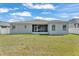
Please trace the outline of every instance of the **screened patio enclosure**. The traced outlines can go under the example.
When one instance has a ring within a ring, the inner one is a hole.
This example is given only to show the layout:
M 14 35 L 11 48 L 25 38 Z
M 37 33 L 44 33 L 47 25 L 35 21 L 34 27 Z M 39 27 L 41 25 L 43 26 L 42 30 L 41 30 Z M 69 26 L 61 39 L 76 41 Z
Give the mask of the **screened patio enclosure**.
M 43 25 L 39 24 L 33 24 L 32 27 L 32 32 L 48 32 L 48 25 L 46 24 Z

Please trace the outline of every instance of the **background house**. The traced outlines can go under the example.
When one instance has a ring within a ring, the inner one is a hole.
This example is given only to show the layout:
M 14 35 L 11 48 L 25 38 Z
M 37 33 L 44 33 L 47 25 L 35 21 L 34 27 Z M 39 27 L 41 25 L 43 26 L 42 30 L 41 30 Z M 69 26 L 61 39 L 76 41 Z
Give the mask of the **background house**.
M 79 34 L 79 18 L 74 18 L 70 20 L 69 23 L 69 33 Z
M 4 22 L 0 21 L 0 34 L 10 34 L 10 24 L 8 22 Z

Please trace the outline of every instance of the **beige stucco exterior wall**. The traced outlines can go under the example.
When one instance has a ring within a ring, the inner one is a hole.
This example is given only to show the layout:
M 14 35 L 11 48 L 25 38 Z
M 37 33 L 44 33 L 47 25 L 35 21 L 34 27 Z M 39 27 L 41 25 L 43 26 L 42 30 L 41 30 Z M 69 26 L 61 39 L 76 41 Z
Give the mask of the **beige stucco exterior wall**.
M 15 29 L 10 28 L 12 29 L 10 29 L 10 33 L 13 34 L 26 33 L 32 33 L 32 28 L 31 24 L 22 24 L 24 23 L 20 24 L 16 23 L 16 24 L 12 24 L 11 26 L 12 28 L 12 25 L 16 26 L 15 27 Z M 26 29 L 25 27 L 26 25 Z
M 67 34 L 68 32 L 68 24 L 66 23 L 49 23 L 48 25 L 49 29 L 48 27 L 48 33 L 51 34 Z M 63 27 L 62 29 L 63 25 L 66 25 L 67 26 L 66 31 L 63 31 Z M 52 25 L 55 25 L 55 31 L 52 31 Z
M 12 34 L 25 33 L 40 34 L 67 34 L 68 32 L 68 24 L 66 23 L 61 23 L 63 22 L 59 23 L 48 23 L 48 31 L 49 32 L 32 32 L 32 24 L 35 24 L 33 23 L 31 24 L 32 23 L 27 24 L 28 23 L 24 24 L 26 23 L 18 23 L 20 24 L 16 23 L 11 25 L 11 26 L 14 25 L 15 25 L 15 27 L 17 28 L 13 29 L 11 27 L 10 32 Z M 66 31 L 63 31 L 62 26 L 66 24 L 67 26 L 67 27 Z M 52 25 L 55 25 L 56 26 L 56 30 L 54 31 L 52 31 Z M 47 24 L 47 23 L 35 23 L 36 24 Z M 24 26 L 26 25 L 26 29 Z

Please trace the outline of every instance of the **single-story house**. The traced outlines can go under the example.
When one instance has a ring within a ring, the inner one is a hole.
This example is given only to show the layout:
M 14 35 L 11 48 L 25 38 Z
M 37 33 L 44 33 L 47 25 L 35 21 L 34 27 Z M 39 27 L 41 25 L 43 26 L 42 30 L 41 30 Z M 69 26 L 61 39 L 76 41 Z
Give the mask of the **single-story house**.
M 56 34 L 66 34 L 70 33 L 79 34 L 79 19 L 74 19 L 67 21 L 57 20 L 53 20 L 49 21 L 45 20 L 35 19 L 37 20 L 25 21 L 11 22 L 6 23 L 8 22 L 0 22 L 0 34 L 25 34 L 29 33 L 36 34 L 51 34 L 49 35 Z

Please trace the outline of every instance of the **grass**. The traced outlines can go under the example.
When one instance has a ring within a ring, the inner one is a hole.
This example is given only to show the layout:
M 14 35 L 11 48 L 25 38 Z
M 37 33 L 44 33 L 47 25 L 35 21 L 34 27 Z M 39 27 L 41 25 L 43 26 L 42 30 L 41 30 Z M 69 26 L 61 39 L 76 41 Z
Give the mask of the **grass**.
M 0 35 L 0 55 L 5 56 L 79 56 L 79 35 L 70 34 L 62 36 L 57 36 L 43 35 L 39 35 L 25 34 L 18 34 L 14 35 Z

